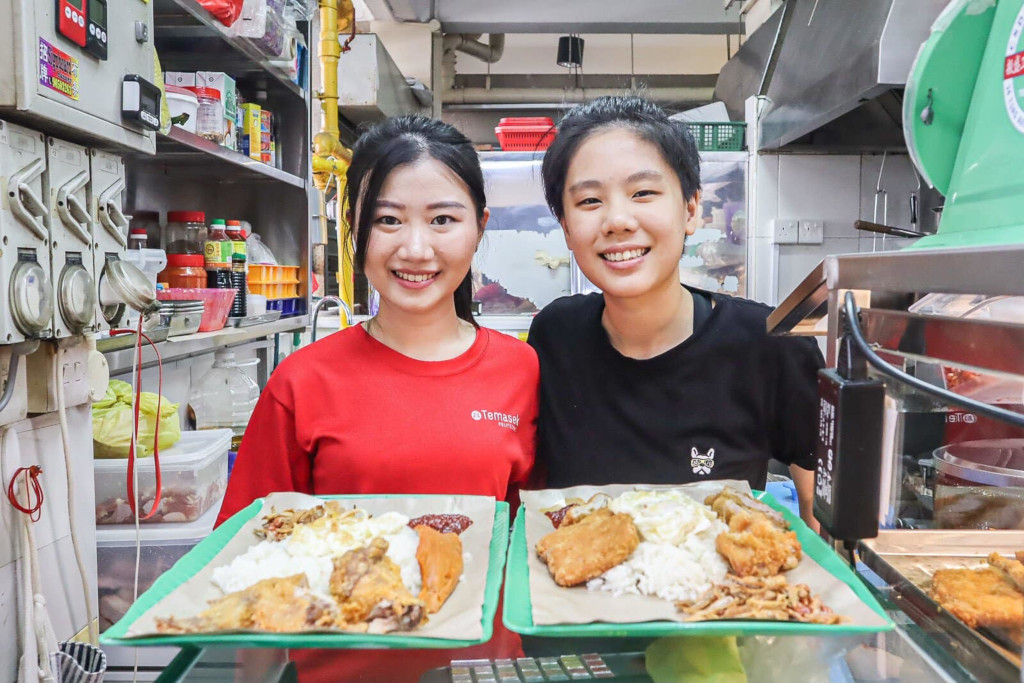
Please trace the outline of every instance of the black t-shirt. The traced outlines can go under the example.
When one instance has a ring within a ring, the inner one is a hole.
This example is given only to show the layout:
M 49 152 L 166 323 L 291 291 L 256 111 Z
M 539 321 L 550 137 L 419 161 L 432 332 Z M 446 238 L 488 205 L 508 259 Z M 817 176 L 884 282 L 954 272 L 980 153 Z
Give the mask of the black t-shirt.
M 566 296 L 546 306 L 532 324 L 528 341 L 538 353 L 542 375 L 537 458 L 546 471 L 549 487 L 622 483 L 678 484 L 708 479 L 746 479 L 755 488 L 764 488 L 769 458 L 813 470 L 817 422 L 817 370 L 823 366 L 822 355 L 813 339 L 768 336 L 765 323 L 771 308 L 753 301 L 691 289 L 696 304 L 693 336 L 658 356 L 643 361 L 623 356 L 612 345 L 601 321 L 605 302 L 601 294 Z

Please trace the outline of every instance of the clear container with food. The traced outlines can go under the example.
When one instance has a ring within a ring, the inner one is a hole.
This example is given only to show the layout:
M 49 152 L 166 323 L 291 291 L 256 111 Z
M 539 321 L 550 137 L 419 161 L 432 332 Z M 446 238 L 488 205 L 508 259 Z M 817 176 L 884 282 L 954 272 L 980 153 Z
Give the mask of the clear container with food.
M 223 497 L 227 482 L 227 458 L 232 436 L 230 428 L 197 432 L 182 432 L 181 438 L 176 445 L 160 454 L 162 481 L 161 498 L 157 513 L 143 524 L 194 522 Z M 94 475 L 97 525 L 127 524 L 133 522 L 133 516 L 127 500 L 127 459 L 96 459 L 94 463 Z M 136 459 L 142 514 L 149 514 L 155 495 L 155 465 L 152 457 Z
M 205 259 L 203 255 L 197 254 L 172 254 L 167 257 L 167 266 L 158 277 L 159 281 L 165 283 L 170 288 L 205 288 L 207 279 L 207 273 L 205 269 Z
M 100 632 L 104 631 L 123 617 L 133 602 L 136 552 L 136 532 L 134 524 L 99 527 L 96 532 Z M 220 499 L 215 505 L 193 522 L 148 526 L 140 530 L 139 595 L 150 588 L 154 582 L 178 560 L 212 532 L 220 507 Z
M 165 249 L 168 254 L 204 254 L 204 245 L 207 235 L 205 213 L 201 211 L 172 211 L 167 213 L 167 224 L 165 230 Z
M 198 107 L 196 129 L 196 135 L 220 144 L 224 141 L 226 133 L 226 123 L 224 119 L 224 110 L 220 91 L 214 88 L 197 87 L 193 88 L 198 100 Z
M 934 520 L 937 528 L 956 529 L 989 529 L 1024 530 L 1024 439 L 991 439 L 965 442 L 944 446 L 936 450 L 933 455 L 936 473 L 934 500 Z

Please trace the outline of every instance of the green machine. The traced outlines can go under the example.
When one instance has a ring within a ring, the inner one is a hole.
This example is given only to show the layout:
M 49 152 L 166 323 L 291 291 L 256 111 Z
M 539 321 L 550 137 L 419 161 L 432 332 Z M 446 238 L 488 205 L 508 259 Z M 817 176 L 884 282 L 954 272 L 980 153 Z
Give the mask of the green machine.
M 910 249 L 999 245 L 1024 243 L 1024 0 L 953 0 L 934 23 L 930 37 L 923 44 L 907 82 L 904 103 L 904 127 L 909 153 L 923 178 L 947 197 L 937 234 L 920 239 Z

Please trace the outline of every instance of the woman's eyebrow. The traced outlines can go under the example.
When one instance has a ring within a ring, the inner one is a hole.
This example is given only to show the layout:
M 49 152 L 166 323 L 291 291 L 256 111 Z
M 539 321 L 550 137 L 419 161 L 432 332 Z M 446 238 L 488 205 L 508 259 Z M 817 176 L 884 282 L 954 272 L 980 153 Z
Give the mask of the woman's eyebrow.
M 383 208 L 404 209 L 406 208 L 404 204 L 390 200 L 384 199 L 378 199 L 376 203 L 376 208 Z
M 443 201 L 432 203 L 427 206 L 427 210 L 450 209 L 466 209 L 465 205 L 457 201 L 450 200 L 448 201 Z
M 589 189 L 598 189 L 603 186 L 600 181 L 593 179 L 589 179 L 585 180 L 579 181 L 569 186 L 566 192 L 574 193 L 580 190 Z
M 627 184 L 648 180 L 660 180 L 664 177 L 660 172 L 653 170 L 641 170 L 630 175 L 626 180 Z

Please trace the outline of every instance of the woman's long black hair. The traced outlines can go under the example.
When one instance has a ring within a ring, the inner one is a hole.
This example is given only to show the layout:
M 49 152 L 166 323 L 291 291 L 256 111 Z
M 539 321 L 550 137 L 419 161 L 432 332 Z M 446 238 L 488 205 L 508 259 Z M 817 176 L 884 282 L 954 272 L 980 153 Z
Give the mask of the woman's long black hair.
M 379 123 L 362 135 L 354 146 L 352 162 L 347 172 L 345 195 L 346 205 L 353 214 L 359 204 L 359 215 L 353 215 L 349 226 L 355 237 L 354 263 L 360 269 L 364 268 L 378 198 L 384 183 L 391 172 L 402 165 L 414 163 L 425 158 L 433 159 L 443 164 L 464 182 L 473 201 L 478 222 L 482 221 L 486 203 L 483 176 L 478 155 L 469 139 L 452 126 L 441 121 L 421 116 L 399 116 Z M 453 294 L 457 316 L 477 326 L 472 314 L 472 276 L 469 272 Z

